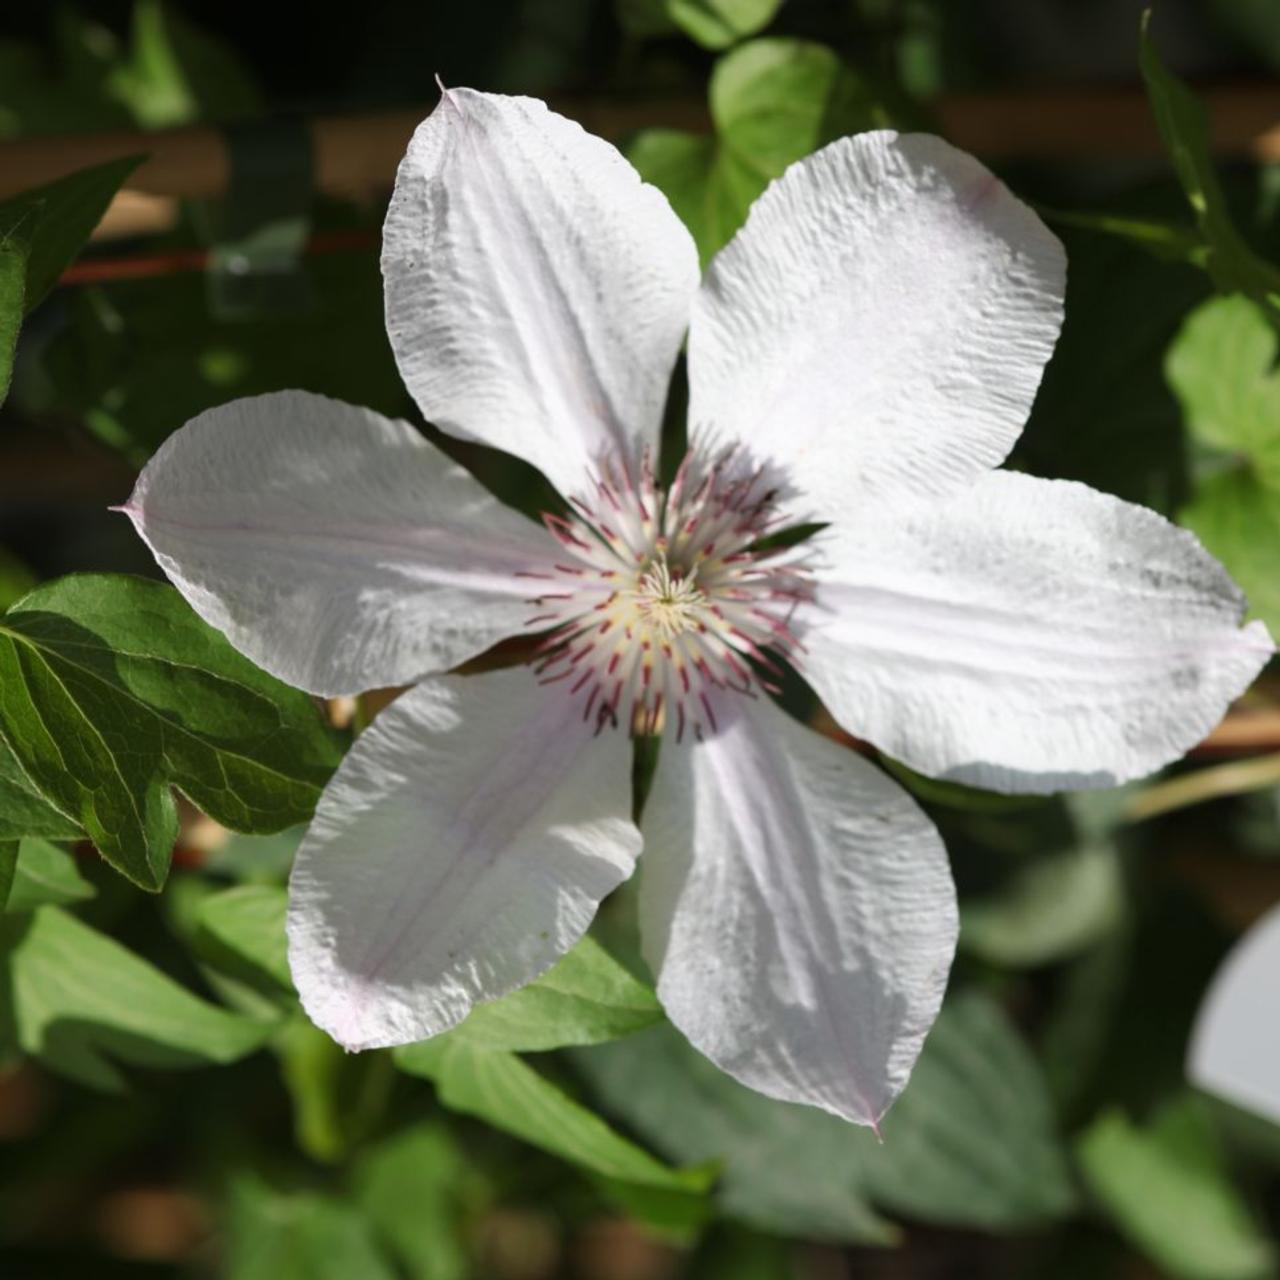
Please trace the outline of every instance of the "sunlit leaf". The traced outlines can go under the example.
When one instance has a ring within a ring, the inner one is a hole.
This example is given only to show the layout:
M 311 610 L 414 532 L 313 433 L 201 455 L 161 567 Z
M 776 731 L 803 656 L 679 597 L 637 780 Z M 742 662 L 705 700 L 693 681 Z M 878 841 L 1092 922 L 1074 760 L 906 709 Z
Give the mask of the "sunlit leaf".
M 124 1083 L 114 1062 L 151 1067 L 177 1068 L 235 1061 L 258 1048 L 270 1028 L 203 1001 L 116 942 L 56 906 L 44 906 L 30 914 L 0 917 L 0 959 L 11 994 L 11 1034 L 17 1047 L 55 1070 L 86 1084 L 111 1091 Z
M 1138 1128 L 1120 1112 L 1105 1112 L 1084 1133 L 1076 1146 L 1081 1168 L 1089 1187 L 1118 1227 L 1167 1274 L 1189 1280 L 1247 1280 L 1272 1275 L 1276 1256 L 1272 1246 L 1227 1176 L 1205 1106 L 1200 1100 L 1187 1095 L 1165 1106 L 1148 1128 Z
M 265 885 L 243 885 L 214 894 L 202 901 L 197 914 L 198 925 L 221 944 L 286 990 L 293 990 L 288 961 L 284 926 L 287 897 L 284 889 Z
M 477 1006 L 450 1035 L 478 1048 L 535 1051 L 573 1045 L 593 1044 L 622 1037 L 661 1020 L 663 1014 L 654 992 L 609 955 L 593 938 L 585 937 L 547 972 L 523 988 L 498 1000 Z
M 152 581 L 121 576 L 82 575 L 40 586 L 0 619 L 0 731 L 31 786 L 53 808 L 82 827 L 112 865 L 144 888 L 156 889 L 164 882 L 178 824 L 170 785 L 180 788 L 198 807 L 229 828 L 254 831 L 276 831 L 308 817 L 338 755 L 311 700 L 257 669 L 195 615 L 173 588 Z
M 1280 338 L 1263 310 L 1244 295 L 1212 298 L 1191 313 L 1170 346 L 1165 363 L 1166 376 L 1183 409 L 1186 425 L 1196 439 L 1214 448 L 1244 456 L 1262 482 L 1280 492 L 1280 376 L 1275 367 Z
M 1248 597 L 1251 614 L 1264 620 L 1273 631 L 1280 628 L 1280 574 L 1276 570 L 1280 543 L 1280 489 L 1264 486 L 1250 469 L 1233 469 L 1202 480 L 1193 500 L 1178 512 L 1179 522 L 1196 534 L 1211 553 L 1220 559 Z
M 513 1053 L 477 1048 L 460 1039 L 445 1036 L 394 1050 L 395 1061 L 402 1070 L 434 1081 L 441 1102 L 450 1109 L 470 1115 L 604 1178 L 606 1184 L 626 1197 L 628 1187 L 638 1193 L 653 1192 L 669 1198 L 662 1208 L 674 1218 L 696 1216 L 699 1198 L 713 1177 L 710 1169 L 671 1169 L 625 1138 L 540 1072 Z
M 889 116 L 870 87 L 825 46 L 802 40 L 770 37 L 745 44 L 718 60 L 710 81 L 709 103 L 716 132 L 714 138 L 668 130 L 649 130 L 637 135 L 627 155 L 645 179 L 662 189 L 695 238 L 704 264 L 728 240 L 742 223 L 752 202 L 788 165 L 837 137 L 886 123 Z
M 666 0 L 666 8 L 673 22 L 698 43 L 712 49 L 724 48 L 762 29 L 771 21 L 782 4 L 782 0 Z
M 157 0 L 135 0 L 129 54 L 111 70 L 107 83 L 112 96 L 126 105 L 134 119 L 146 129 L 159 129 L 206 120 L 233 120 L 254 114 L 261 108 L 261 96 L 240 59 L 229 45 L 184 18 L 174 5 Z

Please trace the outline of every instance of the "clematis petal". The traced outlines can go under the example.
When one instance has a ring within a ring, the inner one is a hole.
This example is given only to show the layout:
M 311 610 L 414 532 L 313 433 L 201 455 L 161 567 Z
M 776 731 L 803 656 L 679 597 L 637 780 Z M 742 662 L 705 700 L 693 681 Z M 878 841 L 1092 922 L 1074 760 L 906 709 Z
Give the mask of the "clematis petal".
M 442 1032 L 460 1021 L 475 1003 L 501 996 L 537 977 L 584 935 L 601 899 L 629 875 L 640 849 L 640 835 L 631 820 L 630 742 L 622 733 L 594 737 L 575 702 L 521 668 L 468 677 L 431 677 L 395 701 L 358 740 L 327 788 L 295 862 L 290 885 L 288 924 L 290 965 L 304 1007 L 314 1021 L 350 1050 L 406 1043 Z
M 583 489 L 587 467 L 605 454 L 655 443 L 671 372 L 686 326 L 699 271 L 693 241 L 659 190 L 644 183 L 615 149 L 532 99 L 448 90 L 431 116 L 418 128 L 400 167 L 384 230 L 383 267 L 389 335 L 402 376 L 426 417 L 450 433 L 509 451 L 534 464 L 567 496 Z
M 125 510 L 165 571 L 196 610 L 257 664 L 290 683 L 324 696 L 410 682 L 425 673 L 446 669 L 521 630 L 530 614 L 531 580 L 518 574 L 545 571 L 559 550 L 549 533 L 495 500 L 480 484 L 405 423 L 299 390 L 235 401 L 202 414 L 168 439 L 146 467 Z
M 1280 971 L 1280 907 L 1275 908 L 1252 927 L 1223 963 L 1197 1015 L 1188 1062 L 1188 1074 L 1195 1085 L 1258 1114 L 1275 1123 L 1280 1123 L 1280 996 L 1275 978 Z
M 1150 511 L 1077 484 L 998 471 L 943 506 L 906 513 L 900 519 L 832 529 L 824 537 L 830 565 L 819 574 L 818 599 L 795 619 L 805 648 L 803 671 L 841 725 L 921 772 L 1007 792 L 1037 792 L 1116 785 L 1172 761 L 1204 737 L 1275 651 L 1262 622 L 1239 626 L 1246 602 L 1226 573 L 1193 536 Z
M 798 516 L 833 521 L 873 504 L 956 491 L 1002 460 L 1020 433 L 1060 329 L 1065 265 L 1062 247 L 1036 216 L 979 163 L 935 137 L 881 131 L 842 139 L 794 165 L 757 200 L 743 229 L 712 263 L 694 306 L 689 342 L 691 430 L 714 440 L 739 441 L 781 468 L 799 493 L 791 500 Z
M 643 822 L 646 854 L 641 881 L 641 923 L 646 950 L 667 1015 L 700 1051 L 741 1082 L 775 1098 L 811 1104 L 856 1122 L 875 1125 L 904 1085 L 942 1000 L 958 929 L 954 890 L 941 840 L 931 823 L 901 788 L 867 761 L 793 721 L 769 702 L 741 701 L 718 733 L 697 744 L 664 742 Z

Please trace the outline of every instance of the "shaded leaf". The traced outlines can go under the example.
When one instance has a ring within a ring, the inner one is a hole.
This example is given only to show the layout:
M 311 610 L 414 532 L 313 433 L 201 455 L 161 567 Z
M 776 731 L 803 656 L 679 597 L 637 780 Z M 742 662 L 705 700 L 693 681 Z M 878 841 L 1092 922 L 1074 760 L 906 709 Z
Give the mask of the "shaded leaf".
M 996 1005 L 978 994 L 967 994 L 946 1004 L 907 1088 L 885 1120 L 883 1147 L 869 1131 L 813 1109 L 771 1101 L 740 1086 L 702 1059 L 670 1028 L 656 1028 L 618 1044 L 576 1051 L 573 1058 L 611 1114 L 619 1116 L 669 1158 L 684 1161 L 720 1159 L 724 1166 L 718 1195 L 725 1213 L 763 1229 L 844 1241 L 886 1241 L 892 1230 L 870 1209 L 872 1204 L 925 1221 L 1009 1231 L 1061 1216 L 1072 1208 L 1072 1192 L 1043 1080 L 1033 1059 Z
M 670 1159 L 691 1164 L 715 1159 L 723 1166 L 715 1195 L 722 1213 L 762 1230 L 842 1242 L 890 1243 L 896 1230 L 873 1211 L 866 1192 L 866 1162 L 876 1142 L 872 1134 L 819 1110 L 770 1100 L 730 1079 L 690 1046 L 671 1025 L 649 1029 L 623 1042 L 575 1052 L 572 1059 L 607 1112 L 625 1121 Z
M 364 1154 L 355 1170 L 355 1197 L 367 1215 L 415 1280 L 465 1280 L 471 1273 L 467 1236 L 471 1221 L 489 1197 L 484 1181 L 468 1163 L 447 1129 L 438 1122 L 421 1123 L 398 1132 Z
M 241 1176 L 232 1187 L 227 1215 L 225 1280 L 395 1280 L 395 1272 L 378 1247 L 370 1221 L 358 1208 L 339 1198 L 310 1192 L 280 1193 L 254 1177 Z
M 59 908 L 45 905 L 29 915 L 0 917 L 0 950 L 11 991 L 12 1032 L 16 1045 L 52 1069 L 88 1085 L 113 1091 L 124 1083 L 113 1061 L 149 1067 L 177 1068 L 234 1061 L 257 1049 L 270 1029 L 200 999 L 130 951 Z
M 1191 90 L 1162 63 L 1150 35 L 1150 9 L 1142 16 L 1139 64 L 1160 135 L 1191 207 L 1206 248 L 1205 265 L 1218 288 L 1226 292 L 1242 291 L 1267 306 L 1270 313 L 1280 321 L 1280 271 L 1253 251 L 1235 227 L 1213 167 L 1207 119 L 1203 108 Z
M 910 1217 L 1007 1231 L 1064 1216 L 1074 1208 L 1073 1190 L 1042 1071 L 1005 1014 L 991 998 L 969 991 L 948 1001 L 929 1037 L 910 1084 L 883 1124 L 884 1144 L 868 1168 L 868 1186 L 876 1204 Z
M 111 864 L 144 888 L 157 889 L 165 878 L 178 823 L 170 785 L 177 786 L 203 811 L 232 829 L 268 832 L 307 818 L 338 756 L 312 700 L 257 669 L 196 615 L 171 587 L 147 580 L 116 575 L 80 575 L 38 587 L 0 619 L 0 731 L 33 788 L 57 811 L 81 825 Z
M 46 904 L 67 905 L 92 898 L 96 892 L 94 886 L 80 873 L 74 855 L 40 838 L 27 838 L 15 843 L 17 854 L 7 905 L 0 893 L 0 907 L 12 913 L 32 910 Z
M 175 429 L 204 410 L 232 399 L 296 385 L 394 416 L 403 414 L 406 399 L 385 336 L 381 282 L 376 253 L 329 253 L 307 261 L 307 278 L 313 304 L 289 320 L 289 338 L 282 342 L 279 318 L 229 320 L 210 314 L 205 276 L 197 272 L 82 289 L 70 300 L 71 324 L 51 341 L 43 360 L 44 383 L 56 390 L 56 402 L 32 406 L 79 413 L 91 431 L 140 466 Z
M 1035 859 L 1014 870 L 1007 883 L 996 893 L 962 900 L 960 946 L 998 965 L 1033 966 L 1071 956 L 1090 946 L 1119 924 L 1123 917 L 1123 885 L 1117 856 L 1109 846 L 1086 845 Z
M 307 1020 L 301 1013 L 296 1013 L 274 1039 L 272 1046 L 280 1061 L 282 1077 L 293 1105 L 295 1138 L 301 1150 L 316 1161 L 335 1163 L 347 1153 L 349 1138 L 341 1088 L 349 1057 L 334 1041 Z
M 118 190 L 144 157 L 135 155 L 88 168 L 25 192 L 0 203 L 0 247 L 13 235 L 24 234 L 29 244 L 25 262 L 23 314 L 30 313 L 50 291 L 65 268 L 76 258 Z
M 1210 292 L 1205 273 L 1191 266 L 1162 262 L 1121 239 L 1063 228 L 1062 236 L 1069 261 L 1064 327 L 1033 406 L 1031 417 L 1012 457 L 1014 465 L 1038 475 L 1075 480 L 1171 515 L 1187 496 L 1184 434 L 1179 406 L 1164 380 L 1164 361 L 1168 346 L 1187 312 Z
M 7 396 L 11 380 L 18 335 L 25 312 L 26 280 L 30 249 L 32 215 L 21 221 L 0 222 L 0 405 Z
M 78 825 L 60 813 L 41 797 L 0 733 L 0 840 L 15 840 L 28 835 L 56 839 L 75 839 L 83 835 Z
M 1103 1113 L 1078 1140 L 1077 1153 L 1087 1184 L 1122 1232 L 1168 1274 L 1190 1280 L 1246 1280 L 1271 1275 L 1275 1260 L 1273 1247 L 1246 1207 L 1225 1171 L 1209 1117 L 1202 1101 L 1187 1094 L 1167 1105 L 1147 1128 L 1138 1128 L 1119 1111 Z
M 16 870 L 16 865 L 19 853 L 19 842 L 14 840 L 0 840 L 0 911 L 6 911 Z

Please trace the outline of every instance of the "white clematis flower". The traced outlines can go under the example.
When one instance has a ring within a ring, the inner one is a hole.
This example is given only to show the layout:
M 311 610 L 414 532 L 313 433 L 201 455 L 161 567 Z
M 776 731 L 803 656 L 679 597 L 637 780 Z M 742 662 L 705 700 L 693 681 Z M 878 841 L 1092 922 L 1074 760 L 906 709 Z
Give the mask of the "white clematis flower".
M 768 672 L 783 658 L 800 668 L 844 727 L 927 773 L 1013 791 L 1114 784 L 1162 765 L 1201 738 L 1273 652 L 1260 623 L 1241 629 L 1242 595 L 1193 538 L 1149 512 L 1079 486 L 995 471 L 1020 433 L 1060 326 L 1064 261 L 1057 239 L 981 165 L 935 138 L 876 132 L 841 140 L 787 170 L 699 283 L 694 244 L 665 201 L 608 145 L 534 101 L 456 90 L 418 130 L 402 164 L 384 232 L 388 329 L 400 370 L 423 413 L 448 433 L 510 451 L 538 467 L 573 507 L 540 527 L 504 507 L 408 425 L 298 391 L 245 400 L 202 414 L 163 445 L 126 508 L 175 585 L 246 654 L 286 681 L 325 696 L 417 681 L 356 743 L 323 797 L 292 874 L 288 933 L 293 974 L 309 1016 L 350 1049 L 410 1042 L 455 1026 L 472 1006 L 526 984 L 570 948 L 646 848 L 640 905 L 646 949 L 670 1018 L 721 1068 L 760 1091 L 874 1125 L 904 1084 L 941 1000 L 957 932 L 954 892 L 939 835 L 909 796 L 867 761 L 787 717 L 767 695 Z M 691 449 L 668 493 L 655 487 L 655 458 L 669 375 L 688 329 Z M 506 636 L 544 631 L 534 664 L 464 678 L 446 672 Z M 642 831 L 631 822 L 631 733 L 664 733 Z M 827 525 L 817 538 L 782 551 L 761 548 L 762 536 L 802 521 Z

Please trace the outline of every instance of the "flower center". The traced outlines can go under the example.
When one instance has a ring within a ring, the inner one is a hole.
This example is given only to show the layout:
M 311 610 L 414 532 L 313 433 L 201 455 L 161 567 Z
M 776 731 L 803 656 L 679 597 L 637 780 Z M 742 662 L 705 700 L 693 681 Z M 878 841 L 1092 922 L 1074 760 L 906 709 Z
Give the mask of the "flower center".
M 751 467 L 737 450 L 707 457 L 689 453 L 667 493 L 657 489 L 647 456 L 636 468 L 608 461 L 594 479 L 594 492 L 573 498 L 574 516 L 543 515 L 544 522 L 561 544 L 565 557 L 534 576 L 548 585 L 532 602 L 540 610 L 529 622 L 551 628 L 538 647 L 533 665 L 542 683 L 566 683 L 567 695 L 582 700 L 584 720 L 594 719 L 597 732 L 625 721 L 632 734 L 656 734 L 673 725 L 677 739 L 718 729 L 716 708 L 726 696 L 756 696 L 756 685 L 771 689 L 763 673 L 780 673 L 775 657 L 791 657 L 797 643 L 789 625 L 796 602 L 812 595 L 804 547 L 761 547 L 778 520 L 774 493 L 763 468 Z

